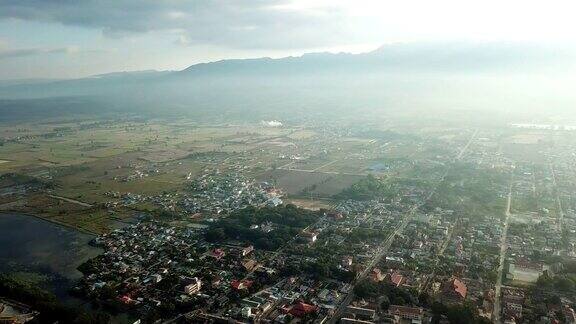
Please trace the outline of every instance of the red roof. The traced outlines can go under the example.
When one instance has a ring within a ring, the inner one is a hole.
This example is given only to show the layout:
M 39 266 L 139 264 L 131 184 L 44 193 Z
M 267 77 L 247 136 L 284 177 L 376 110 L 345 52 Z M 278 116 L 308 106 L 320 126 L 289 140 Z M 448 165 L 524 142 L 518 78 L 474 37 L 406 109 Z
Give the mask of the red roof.
M 225 252 L 221 249 L 217 248 L 212 251 L 212 256 L 217 257 L 215 258 L 220 258 L 224 256 L 225 254 Z
M 120 296 L 120 301 L 124 303 L 125 304 L 132 304 L 133 302 L 133 301 L 129 296 L 125 295 L 121 297 Z
M 317 309 L 317 307 L 313 305 L 306 304 L 302 302 L 299 302 L 290 309 L 289 313 L 294 316 L 298 317 L 302 317 L 307 314 L 314 313 Z
M 388 274 L 388 278 L 391 283 L 398 287 L 399 286 L 404 283 L 404 277 L 400 274 L 398 272 L 394 272 L 390 274 Z
M 237 290 L 247 289 L 251 287 L 253 283 L 253 281 L 249 280 L 233 280 L 231 283 L 232 287 Z
M 376 268 L 374 268 L 371 273 L 370 275 L 373 281 L 374 281 L 378 282 L 383 280 L 385 276 L 382 273 L 380 269 Z
M 330 211 L 326 213 L 327 216 L 331 218 L 338 219 L 344 218 L 343 217 L 342 213 L 335 211 Z
M 449 281 L 445 287 L 445 289 L 449 291 L 448 292 L 457 294 L 458 295 L 463 299 L 465 299 L 467 294 L 467 286 L 460 280 L 456 278 L 454 278 Z

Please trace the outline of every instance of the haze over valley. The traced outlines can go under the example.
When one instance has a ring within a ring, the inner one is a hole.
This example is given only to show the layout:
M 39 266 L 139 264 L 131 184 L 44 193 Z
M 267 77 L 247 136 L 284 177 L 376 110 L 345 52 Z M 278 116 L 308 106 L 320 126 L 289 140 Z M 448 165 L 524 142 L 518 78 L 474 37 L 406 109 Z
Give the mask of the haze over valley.
M 0 0 L 0 323 L 316 323 L 473 324 L 576 323 L 576 47 L 572 1 L 482 1 L 454 0 L 422 1 L 338 0 L 108 1 Z

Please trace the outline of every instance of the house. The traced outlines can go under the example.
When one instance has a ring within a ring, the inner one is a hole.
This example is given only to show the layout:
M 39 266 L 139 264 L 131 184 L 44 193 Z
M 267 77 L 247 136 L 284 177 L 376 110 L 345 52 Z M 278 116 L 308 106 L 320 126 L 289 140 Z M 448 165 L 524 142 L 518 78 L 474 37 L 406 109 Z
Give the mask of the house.
M 466 298 L 467 294 L 467 288 L 466 284 L 457 278 L 452 278 L 441 285 L 441 300 L 445 303 L 459 303 L 463 302 Z
M 211 254 L 212 256 L 213 257 L 219 260 L 220 259 L 225 256 L 225 252 L 221 249 L 217 248 L 213 250 Z
M 342 266 L 346 268 L 350 267 L 351 266 L 353 262 L 353 258 L 350 256 L 344 256 L 342 260 Z
M 270 222 L 265 222 L 267 223 L 262 223 L 260 226 L 261 231 L 265 233 L 268 233 L 274 230 L 274 224 Z
M 119 297 L 120 302 L 121 302 L 126 305 L 130 305 L 134 303 L 134 301 L 131 297 L 127 295 L 122 295 L 124 296 Z
M 573 308 L 567 305 L 564 305 L 562 312 L 565 318 L 565 322 L 569 324 L 573 324 L 576 323 L 576 314 Z
M 248 246 L 244 248 L 242 248 L 241 252 L 241 256 L 244 257 L 249 254 L 254 250 L 254 248 L 251 244 L 250 246 Z
M 327 211 L 325 215 L 329 218 L 333 219 L 334 220 L 339 220 L 343 218 L 343 214 L 341 212 L 335 211 Z
M 406 282 L 406 278 L 396 271 L 389 273 L 386 274 L 384 280 L 393 285 L 396 287 L 399 287 Z
M 377 268 L 374 268 L 370 274 L 370 279 L 375 282 L 380 282 L 384 280 L 385 278 L 384 274 L 382 274 L 381 270 Z
M 509 288 L 503 288 L 502 291 L 502 298 L 504 303 L 522 304 L 524 303 L 525 293 L 521 289 Z
M 314 232 L 311 232 L 305 231 L 302 233 L 302 237 L 306 239 L 309 243 L 314 243 L 317 239 L 318 233 Z
M 340 318 L 340 323 L 345 324 L 374 324 L 374 322 L 361 320 L 348 318 L 342 318 L 341 320 Z
M 485 312 L 488 313 L 492 311 L 495 298 L 495 294 L 494 290 L 491 289 L 487 290 L 483 293 L 483 302 L 482 307 Z
M 145 284 L 149 282 L 155 283 L 159 283 L 163 279 L 161 275 L 159 274 L 154 274 L 144 280 L 144 282 Z
M 6 323 L 13 324 L 22 323 L 26 323 L 33 320 L 39 313 L 34 311 L 31 311 L 28 306 L 17 302 L 8 300 L 0 299 L 0 323 Z
M 523 308 L 522 304 L 513 303 L 509 302 L 504 302 L 503 310 L 503 314 L 504 312 L 506 318 L 521 318 L 522 314 Z
M 253 282 L 250 280 L 233 280 L 231 283 L 232 288 L 236 290 L 241 290 L 248 289 L 252 286 Z
M 298 302 L 297 304 L 285 310 L 288 313 L 296 317 L 300 318 L 312 313 L 316 312 L 318 309 L 318 307 L 313 305 L 307 304 L 302 302 Z
M 250 307 L 244 307 L 243 309 L 242 307 L 241 313 L 243 318 L 250 318 L 252 315 L 252 308 Z
M 390 268 L 397 268 L 403 266 L 405 262 L 404 263 L 404 259 L 400 257 L 388 256 L 387 256 L 385 260 L 386 260 L 386 266 Z
M 522 318 L 523 307 L 525 295 L 524 291 L 520 289 L 510 288 L 502 288 L 502 296 L 503 312 L 506 318 Z
M 402 319 L 414 321 L 422 321 L 423 316 L 424 312 L 422 308 L 402 306 L 396 305 L 391 305 L 388 311 L 389 315 L 396 316 Z
M 266 203 L 268 207 L 275 207 L 281 205 L 283 202 L 280 198 L 276 197 L 271 197 Z
M 376 314 L 375 310 L 367 308 L 356 307 L 352 306 L 348 306 L 347 308 L 346 306 L 346 314 L 352 314 L 356 317 L 358 317 L 364 320 L 371 320 L 375 318 L 375 314 Z
M 192 279 L 192 283 L 189 284 L 184 287 L 184 292 L 189 295 L 191 295 L 195 294 L 199 292 L 201 288 L 201 280 L 196 277 Z
M 526 259 L 520 258 L 515 260 L 514 265 L 515 269 L 519 270 L 520 271 L 537 272 L 542 273 L 544 269 L 544 267 L 542 263 L 538 262 L 533 262 Z
M 259 267 L 259 265 L 257 261 L 253 259 L 246 259 L 241 262 L 241 263 L 245 270 L 250 272 L 254 270 Z
M 215 276 L 212 281 L 211 284 L 211 285 L 213 288 L 216 287 L 220 286 L 220 285 L 222 281 L 222 277 L 218 276 Z

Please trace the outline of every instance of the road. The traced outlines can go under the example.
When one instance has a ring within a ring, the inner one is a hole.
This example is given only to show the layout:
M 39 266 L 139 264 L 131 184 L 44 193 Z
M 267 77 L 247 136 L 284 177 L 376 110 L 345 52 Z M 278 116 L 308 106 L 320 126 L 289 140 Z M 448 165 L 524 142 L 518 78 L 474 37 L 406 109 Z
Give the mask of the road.
M 351 303 L 355 296 L 354 293 L 354 289 L 358 283 L 362 281 L 375 266 L 379 263 L 389 250 L 396 236 L 402 233 L 409 222 L 417 211 L 430 200 L 439 187 L 444 181 L 450 170 L 451 166 L 462 158 L 478 134 L 478 130 L 477 129 L 456 157 L 452 159 L 451 163 L 447 167 L 438 183 L 425 198 L 422 202 L 412 207 L 405 215 L 397 227 L 390 235 L 383 244 L 379 247 L 375 256 L 367 266 L 356 278 L 352 284 L 350 290 L 338 306 L 330 319 L 327 323 L 332 324 L 336 323 L 344 313 L 347 306 Z
M 429 285 L 434 281 L 440 260 L 439 258 L 443 256 L 446 249 L 451 241 L 453 235 L 456 230 L 456 228 L 459 224 L 460 218 L 458 218 L 455 224 L 451 227 L 449 232 L 447 236 L 441 245 L 440 249 L 436 255 L 436 260 L 434 264 L 432 273 L 428 276 L 420 291 L 421 292 L 427 291 L 429 289 Z
M 93 205 L 83 202 L 69 198 L 64 197 L 60 196 L 54 195 L 49 194 L 48 196 L 52 198 L 53 198 L 71 203 L 79 205 L 85 207 L 93 207 Z
M 557 223 L 558 229 L 559 230 L 561 234 L 563 230 L 563 222 L 564 214 L 562 204 L 560 197 L 559 190 L 557 185 L 557 181 L 554 167 L 552 163 L 550 163 L 550 169 L 552 177 L 552 179 L 554 187 L 555 198 L 557 206 L 557 212 L 558 219 Z
M 330 163 L 322 166 L 313 170 L 305 169 L 288 168 L 285 164 L 285 166 L 279 167 L 276 169 L 281 170 L 309 173 L 327 174 L 330 175 L 340 175 L 361 176 L 365 176 L 369 173 L 351 173 L 347 172 L 329 171 L 319 171 L 318 169 L 324 168 L 330 164 L 337 162 L 338 161 L 334 161 Z
M 363 279 L 366 278 L 370 271 L 378 264 L 388 251 L 392 244 L 396 236 L 401 233 L 409 222 L 412 216 L 420 206 L 414 206 L 409 213 L 410 216 L 404 217 L 402 221 L 396 229 L 379 248 L 375 256 L 372 260 L 363 271 L 359 274 L 354 282 L 351 286 L 350 290 L 340 304 L 332 317 L 328 322 L 328 323 L 332 324 L 337 322 L 341 317 L 344 313 L 347 306 L 351 303 L 355 296 L 353 291 L 355 286 Z
M 509 216 L 511 215 L 512 189 L 512 183 L 511 183 L 509 191 L 505 213 L 504 227 L 501 239 L 500 247 L 500 251 L 499 266 L 497 272 L 497 276 L 495 288 L 495 295 L 493 311 L 493 322 L 496 324 L 502 323 L 501 318 L 501 296 L 502 280 L 507 249 L 507 233 L 509 225 Z

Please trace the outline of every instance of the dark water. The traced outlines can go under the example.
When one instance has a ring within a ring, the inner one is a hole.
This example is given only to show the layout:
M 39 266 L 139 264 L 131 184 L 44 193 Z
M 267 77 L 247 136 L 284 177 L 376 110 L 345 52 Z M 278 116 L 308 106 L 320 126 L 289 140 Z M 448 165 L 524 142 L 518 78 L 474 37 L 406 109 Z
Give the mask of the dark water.
M 66 302 L 78 302 L 68 294 L 68 290 L 82 274 L 76 268 L 85 261 L 103 252 L 99 249 L 89 246 L 88 242 L 94 237 L 30 216 L 14 214 L 0 214 L 0 272 L 9 273 L 16 273 L 23 276 L 31 275 L 42 278 L 39 284 L 44 288 L 53 292 L 62 300 Z

